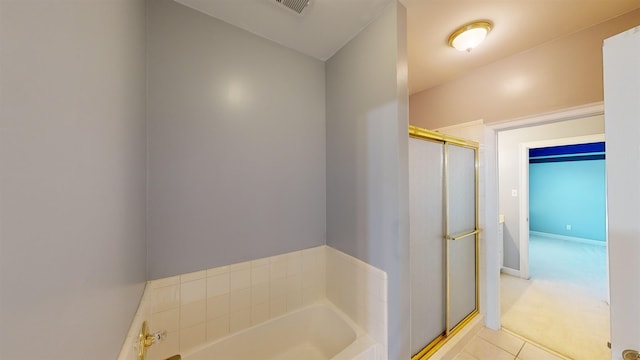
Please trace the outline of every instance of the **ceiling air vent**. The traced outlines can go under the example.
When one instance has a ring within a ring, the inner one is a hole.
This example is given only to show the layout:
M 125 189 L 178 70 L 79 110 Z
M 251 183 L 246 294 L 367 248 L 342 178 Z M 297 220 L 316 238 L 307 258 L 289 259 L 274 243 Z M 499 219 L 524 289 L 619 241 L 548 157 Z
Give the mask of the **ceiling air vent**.
M 301 14 L 308 5 L 310 0 L 275 0 L 275 2 L 297 13 L 297 14 Z

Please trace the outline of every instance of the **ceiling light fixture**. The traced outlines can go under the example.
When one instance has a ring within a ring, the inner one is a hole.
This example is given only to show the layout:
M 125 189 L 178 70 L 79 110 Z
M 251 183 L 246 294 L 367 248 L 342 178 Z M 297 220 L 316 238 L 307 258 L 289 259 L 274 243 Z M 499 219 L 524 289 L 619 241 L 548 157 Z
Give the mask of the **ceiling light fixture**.
M 492 23 L 487 20 L 482 20 L 480 21 L 475 21 L 459 28 L 450 35 L 448 42 L 450 46 L 460 51 L 465 51 L 469 52 L 483 41 L 492 28 Z

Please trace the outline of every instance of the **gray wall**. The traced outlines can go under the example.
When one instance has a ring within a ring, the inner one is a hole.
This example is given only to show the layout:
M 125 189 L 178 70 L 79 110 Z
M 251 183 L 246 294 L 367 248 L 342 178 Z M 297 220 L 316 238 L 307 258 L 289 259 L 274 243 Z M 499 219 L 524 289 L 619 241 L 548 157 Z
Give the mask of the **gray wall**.
M 408 99 L 406 77 L 406 9 L 395 1 L 381 16 L 326 62 L 327 131 L 327 244 L 384 270 L 389 275 L 389 359 L 410 359 L 409 338 L 409 293 L 408 180 Z
M 145 10 L 143 0 L 65 1 L 2 0 L 0 5 L 0 170 L 2 183 L 0 187 L 0 359 L 116 359 L 143 290 L 145 275 Z
M 148 4 L 148 249 L 149 278 L 153 279 L 277 254 L 325 244 L 325 104 L 324 63 L 293 51 L 169 0 L 152 0 Z
M 603 116 L 592 117 L 519 129 L 502 131 L 498 133 L 499 210 L 501 214 L 505 214 L 504 233 L 504 266 L 517 270 L 520 269 L 519 251 L 520 247 L 519 239 L 519 197 L 513 197 L 511 193 L 512 188 L 518 190 L 518 195 L 522 197 L 522 192 L 519 187 L 520 159 L 520 144 L 530 142 L 598 134 L 604 134 L 604 120 Z

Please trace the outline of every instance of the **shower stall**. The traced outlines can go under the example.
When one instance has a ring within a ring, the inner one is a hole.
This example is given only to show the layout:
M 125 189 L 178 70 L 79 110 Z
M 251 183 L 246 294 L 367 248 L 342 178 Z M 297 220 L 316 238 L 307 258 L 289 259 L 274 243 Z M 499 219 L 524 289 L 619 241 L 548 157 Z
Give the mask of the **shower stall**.
M 410 215 L 411 283 L 411 340 L 412 360 L 427 359 L 452 336 L 466 325 L 478 312 L 478 143 L 411 126 L 409 130 Z

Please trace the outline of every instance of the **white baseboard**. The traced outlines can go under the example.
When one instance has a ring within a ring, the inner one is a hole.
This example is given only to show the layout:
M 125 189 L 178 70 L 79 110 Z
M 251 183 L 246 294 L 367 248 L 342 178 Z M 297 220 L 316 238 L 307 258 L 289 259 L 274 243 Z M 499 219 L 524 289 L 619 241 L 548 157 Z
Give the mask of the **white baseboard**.
M 521 271 L 506 267 L 502 267 L 501 270 L 502 273 L 512 276 L 521 278 L 521 276 L 520 272 Z
M 530 235 L 532 235 L 560 240 L 569 241 L 580 243 L 593 245 L 600 246 L 606 246 L 606 242 L 602 241 L 573 237 L 542 232 L 534 231 L 530 231 Z

